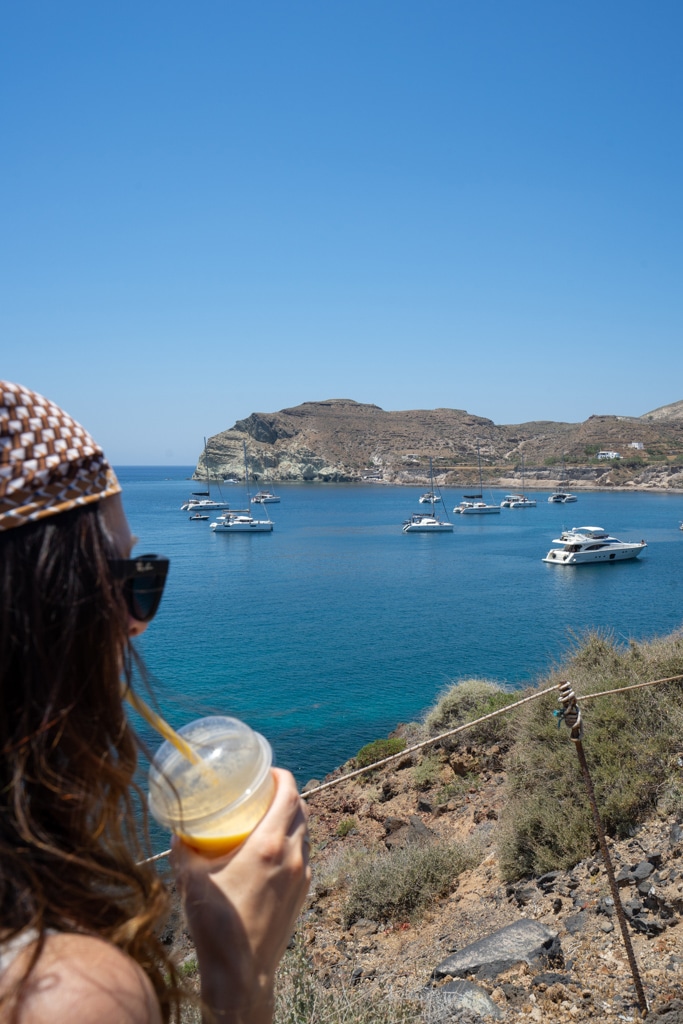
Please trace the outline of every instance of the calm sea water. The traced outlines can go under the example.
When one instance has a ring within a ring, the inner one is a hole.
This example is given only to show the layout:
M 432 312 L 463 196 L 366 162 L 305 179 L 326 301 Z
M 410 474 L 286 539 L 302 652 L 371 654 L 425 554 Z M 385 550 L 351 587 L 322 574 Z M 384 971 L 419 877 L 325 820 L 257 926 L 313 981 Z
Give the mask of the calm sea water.
M 277 485 L 282 503 L 267 507 L 276 527 L 271 535 L 216 535 L 205 521 L 191 522 L 179 507 L 189 494 L 191 468 L 118 468 L 127 512 L 140 552 L 153 551 L 171 557 L 171 568 L 160 612 L 140 643 L 146 660 L 156 679 L 161 708 L 175 727 L 207 713 L 239 716 L 270 739 L 277 763 L 292 770 L 300 783 L 333 769 L 369 741 L 418 716 L 450 682 L 467 676 L 483 677 L 518 686 L 537 680 L 590 627 L 609 631 L 619 640 L 651 638 L 678 629 L 683 618 L 683 495 L 581 492 L 576 505 L 548 505 L 546 492 L 538 492 L 536 509 L 503 510 L 499 516 L 477 518 L 450 515 L 463 492 L 444 493 L 454 531 L 452 535 L 401 534 L 401 522 L 418 507 L 419 490 L 371 485 Z M 623 539 L 647 539 L 648 548 L 638 561 L 576 568 L 545 565 L 541 560 L 562 528 L 598 524 Z M 244 508 L 243 485 L 222 485 L 224 499 Z M 503 492 L 492 491 L 489 496 L 499 502 Z

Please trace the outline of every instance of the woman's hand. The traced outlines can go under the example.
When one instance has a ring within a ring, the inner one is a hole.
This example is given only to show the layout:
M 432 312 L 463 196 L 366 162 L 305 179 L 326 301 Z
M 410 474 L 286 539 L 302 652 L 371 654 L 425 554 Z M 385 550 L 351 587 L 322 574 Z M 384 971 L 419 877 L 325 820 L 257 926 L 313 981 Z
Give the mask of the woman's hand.
M 173 863 L 183 896 L 187 918 L 196 947 L 202 986 L 202 998 L 217 1022 L 260 1024 L 271 1020 L 273 1004 L 273 984 L 276 968 L 287 946 L 310 883 L 309 850 L 305 805 L 299 796 L 292 774 L 274 768 L 276 791 L 271 806 L 263 819 L 242 845 L 225 857 L 209 859 L 199 855 L 176 838 L 173 844 Z

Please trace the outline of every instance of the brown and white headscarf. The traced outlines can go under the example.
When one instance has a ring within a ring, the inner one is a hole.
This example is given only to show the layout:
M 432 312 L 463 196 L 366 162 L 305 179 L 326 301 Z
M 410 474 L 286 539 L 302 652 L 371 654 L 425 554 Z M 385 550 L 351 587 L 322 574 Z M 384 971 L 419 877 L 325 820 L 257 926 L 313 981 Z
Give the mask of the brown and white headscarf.
M 103 499 L 120 492 L 121 487 L 103 452 L 87 431 L 56 405 L 35 392 L 16 384 L 0 380 L 0 532 Z

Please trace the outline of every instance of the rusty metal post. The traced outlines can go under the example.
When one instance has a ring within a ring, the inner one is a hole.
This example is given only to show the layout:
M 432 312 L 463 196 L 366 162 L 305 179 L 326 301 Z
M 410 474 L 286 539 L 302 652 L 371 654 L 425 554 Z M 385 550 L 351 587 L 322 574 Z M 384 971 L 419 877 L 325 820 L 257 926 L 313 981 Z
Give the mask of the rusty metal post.
M 648 1006 L 629 932 L 628 925 L 616 880 L 598 807 L 592 780 L 582 744 L 583 726 L 575 695 L 569 681 L 559 684 L 560 695 L 559 700 L 564 710 L 558 714 L 570 729 L 570 736 L 575 746 L 586 788 L 603 860 L 633 979 L 640 1010 L 643 1017 L 647 1016 Z

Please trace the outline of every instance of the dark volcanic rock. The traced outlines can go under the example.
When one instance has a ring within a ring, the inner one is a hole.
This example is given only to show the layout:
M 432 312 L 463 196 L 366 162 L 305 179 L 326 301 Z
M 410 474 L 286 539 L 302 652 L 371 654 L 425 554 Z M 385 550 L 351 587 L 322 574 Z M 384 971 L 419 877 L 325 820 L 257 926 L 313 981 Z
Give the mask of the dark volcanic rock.
M 475 984 L 467 981 L 454 981 L 445 984 L 435 989 L 424 989 L 422 995 L 427 1004 L 427 1020 L 439 1020 L 448 1019 L 454 1010 L 466 1010 L 480 1017 L 487 1017 L 499 1020 L 503 1018 L 503 1011 L 492 1001 L 484 990 Z
M 532 963 L 539 962 L 562 961 L 562 951 L 557 934 L 535 921 L 523 919 L 509 925 L 453 954 L 434 968 L 433 977 L 437 979 L 448 976 L 457 977 L 471 974 L 493 979 L 508 968 L 521 962 Z

